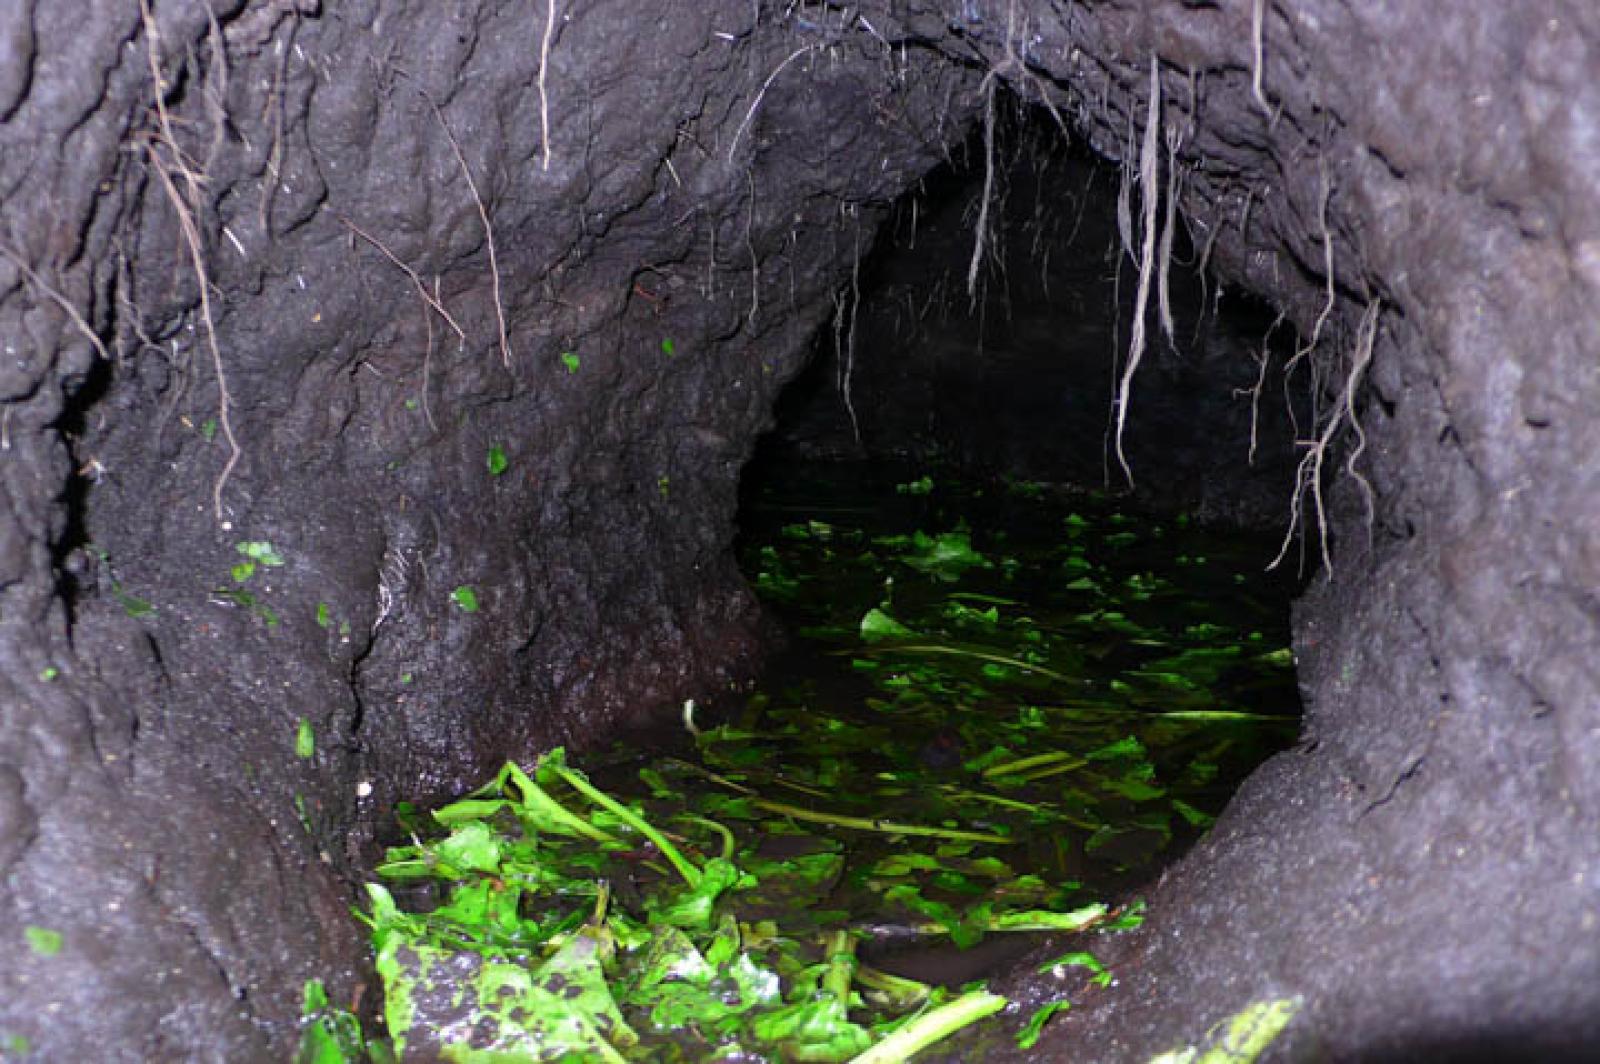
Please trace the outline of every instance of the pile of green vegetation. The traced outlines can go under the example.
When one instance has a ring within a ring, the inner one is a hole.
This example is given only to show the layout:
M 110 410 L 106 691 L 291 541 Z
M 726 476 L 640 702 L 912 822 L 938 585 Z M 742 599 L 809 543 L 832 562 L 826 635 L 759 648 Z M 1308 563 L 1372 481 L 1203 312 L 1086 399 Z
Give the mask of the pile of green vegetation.
M 891 973 L 894 947 L 938 940 L 969 948 L 991 934 L 1125 929 L 1139 922 L 1139 905 L 1107 902 L 1209 824 L 1236 778 L 1291 735 L 1293 688 L 1279 617 L 1239 592 L 1234 570 L 1202 532 L 1135 523 L 1094 498 L 1063 500 L 1026 487 L 1002 499 L 1015 533 L 977 534 L 938 503 L 966 512 L 996 504 L 968 488 L 936 493 L 926 477 L 844 520 L 777 523 L 746 545 L 757 588 L 806 640 L 791 662 L 795 682 L 752 696 L 734 716 L 712 727 L 685 706 L 683 750 L 668 754 L 621 750 L 580 771 L 555 749 L 527 768 L 509 763 L 487 787 L 425 816 L 406 806 L 397 811 L 411 843 L 391 848 L 368 892 L 389 1042 L 368 1044 L 354 1020 L 309 988 L 306 1058 L 330 1062 L 419 1052 L 454 1060 L 704 1060 L 897 1061 L 1007 1006 L 980 985 L 939 987 Z M 1024 1045 L 1079 992 L 1112 978 L 1090 949 L 1074 948 L 1043 967 L 1082 974 L 1019 1030 Z M 1219 614 L 1218 591 L 1244 603 Z

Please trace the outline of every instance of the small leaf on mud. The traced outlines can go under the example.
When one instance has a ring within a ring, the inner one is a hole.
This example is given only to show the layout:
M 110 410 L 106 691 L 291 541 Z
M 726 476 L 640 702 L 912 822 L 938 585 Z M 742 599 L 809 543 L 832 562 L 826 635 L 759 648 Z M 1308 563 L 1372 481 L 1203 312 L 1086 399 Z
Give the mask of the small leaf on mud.
M 560 357 L 563 364 L 570 374 L 574 374 L 579 371 L 581 364 L 581 359 L 575 352 L 567 351 L 562 353 Z
M 324 602 L 317 605 L 315 617 L 317 625 L 325 629 L 328 628 L 331 622 L 331 611 L 329 605 Z
M 476 590 L 468 585 L 460 585 L 451 592 L 451 600 L 458 608 L 467 613 L 475 613 L 479 608 L 479 600 Z
M 128 616 L 134 618 L 146 616 L 154 612 L 155 608 L 152 603 L 126 592 L 119 587 L 113 585 L 113 594 Z
M 661 350 L 669 357 L 675 356 L 675 344 L 672 339 L 666 338 L 661 341 Z
M 1030 1049 L 1038 1042 L 1045 1024 L 1057 1013 L 1071 1008 L 1068 1000 L 1060 1000 L 1045 1004 L 1033 1012 L 1025 1026 L 1017 1033 L 1016 1043 L 1020 1049 Z
M 42 957 L 53 957 L 59 953 L 63 945 L 63 937 L 61 932 L 34 925 L 24 927 L 24 936 L 30 949 L 36 954 Z
M 486 461 L 487 469 L 492 476 L 500 476 L 505 472 L 509 465 L 504 449 L 496 443 L 488 449 Z
M 295 754 L 301 759 L 309 759 L 315 755 L 315 742 L 313 728 L 309 720 L 302 718 L 298 724 L 295 741 Z
M 236 544 L 237 552 L 254 561 L 269 567 L 282 567 L 285 563 L 283 557 L 276 551 L 271 542 L 267 541 L 242 541 Z

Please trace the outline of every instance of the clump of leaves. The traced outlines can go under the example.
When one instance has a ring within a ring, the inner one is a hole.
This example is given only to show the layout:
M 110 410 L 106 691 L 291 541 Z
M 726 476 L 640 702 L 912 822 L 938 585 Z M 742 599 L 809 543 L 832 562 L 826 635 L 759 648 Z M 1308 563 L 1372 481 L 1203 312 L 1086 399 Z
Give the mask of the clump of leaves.
M 424 913 L 405 909 L 386 885 L 369 884 L 370 924 L 385 992 L 385 1022 L 397 1053 L 411 1049 L 466 1060 L 476 1053 L 524 1054 L 530 1059 L 671 1059 L 687 1044 L 704 1055 L 741 1051 L 774 1060 L 896 1059 L 996 1010 L 1005 999 L 981 993 L 960 996 L 864 968 L 855 956 L 859 933 L 843 925 L 819 933 L 808 920 L 789 927 L 759 913 L 789 907 L 798 892 L 821 890 L 839 874 L 839 854 L 823 851 L 784 859 L 764 858 L 725 824 L 684 810 L 688 803 L 660 771 L 646 777 L 667 801 L 623 800 L 597 786 L 557 748 L 540 758 L 531 773 L 509 762 L 489 785 L 434 812 L 410 845 L 391 848 L 377 874 L 392 883 L 431 882 L 442 901 Z M 308 994 L 307 1012 L 328 1028 L 326 1002 Z M 895 1040 L 909 1047 L 898 1055 L 860 1056 Z M 646 806 L 656 806 L 676 827 L 667 831 Z

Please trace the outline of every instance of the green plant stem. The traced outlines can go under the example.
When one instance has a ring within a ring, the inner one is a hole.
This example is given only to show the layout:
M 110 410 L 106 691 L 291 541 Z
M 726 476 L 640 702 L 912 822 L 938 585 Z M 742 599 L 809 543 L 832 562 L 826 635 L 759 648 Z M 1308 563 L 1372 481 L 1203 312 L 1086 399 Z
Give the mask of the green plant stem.
M 991 766 L 984 770 L 983 775 L 987 778 L 1018 773 L 1046 765 L 1054 765 L 1061 762 L 1068 762 L 1071 768 L 1080 767 L 1085 761 L 1066 751 L 1055 750 L 1010 762 Z
M 851 1064 L 897 1064 L 959 1030 L 1004 1008 L 1009 1003 L 1007 998 L 985 991 L 973 991 L 945 1005 L 925 1013 L 898 1030 L 870 1049 L 854 1058 Z
M 819 812 L 788 804 L 757 798 L 751 800 L 754 806 L 799 820 L 839 827 L 890 834 L 934 837 L 962 841 L 984 842 L 998 844 L 1012 844 L 1015 840 L 1008 837 L 994 834 L 900 823 L 892 821 Z
M 554 769 L 560 777 L 577 791 L 596 804 L 607 810 L 652 842 L 692 888 L 698 888 L 702 877 L 701 871 L 680 852 L 667 838 L 632 810 L 595 787 L 580 773 L 559 766 Z
M 1039 674 L 1062 683 L 1082 686 L 1087 682 L 1081 678 L 1072 677 L 1052 669 L 1010 657 L 967 648 L 934 644 L 912 644 L 878 647 L 863 647 L 837 653 L 858 656 L 888 653 L 930 654 L 966 657 Z

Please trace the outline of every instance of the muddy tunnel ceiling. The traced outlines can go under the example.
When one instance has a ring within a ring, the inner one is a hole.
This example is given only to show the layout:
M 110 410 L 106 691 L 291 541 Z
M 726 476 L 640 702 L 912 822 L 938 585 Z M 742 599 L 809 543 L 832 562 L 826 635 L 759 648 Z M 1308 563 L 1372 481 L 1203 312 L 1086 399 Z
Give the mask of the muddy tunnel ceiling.
M 1150 890 L 1146 926 L 1103 947 L 1120 978 L 1053 1021 L 1031 1058 L 1148 1059 L 1258 1000 L 1299 1001 L 1272 1059 L 1579 1059 L 1600 1041 L 1600 482 L 1599 369 L 1599 16 L 1580 0 L 1540 0 L 1480 18 L 1417 0 L 1374 7 L 1341 0 L 632 3 L 616 0 L 424 5 L 395 0 L 18 0 L 0 10 L 0 740 L 0 1034 L 7 1055 L 52 1059 L 280 1059 L 293 1051 L 304 981 L 319 975 L 345 1003 L 376 983 L 351 903 L 392 804 L 462 794 L 507 758 L 581 741 L 748 677 L 762 654 L 760 613 L 731 556 L 738 477 L 778 399 L 869 271 L 886 271 L 851 323 L 871 405 L 846 438 L 896 448 L 937 442 L 994 471 L 1083 457 L 1073 440 L 976 439 L 954 411 L 980 347 L 1001 384 L 980 421 L 1065 393 L 1124 423 L 1123 454 L 1091 439 L 1093 467 L 1129 468 L 1153 498 L 1249 521 L 1290 517 L 1318 576 L 1295 608 L 1295 650 L 1306 711 L 1301 742 L 1254 774 L 1207 840 Z M 889 248 L 909 239 L 908 194 L 945 209 L 917 219 L 919 240 L 970 242 L 972 192 L 930 193 L 962 152 L 969 177 L 1005 162 L 1005 196 L 976 200 L 995 245 L 980 262 L 979 319 L 898 316 Z M 1029 291 L 1085 317 L 1058 273 L 1112 274 L 1116 344 L 1040 366 L 1015 354 L 1070 327 L 1011 312 Z M 1267 330 L 1281 311 L 1273 364 L 1305 387 L 1296 420 L 1267 424 L 1259 468 L 1230 455 Z M 1094 183 L 1115 181 L 1087 251 L 1042 253 Z M 1024 1010 L 1056 992 L 1027 962 L 999 987 Z M 1166 341 L 1158 263 L 1170 262 L 1178 326 Z

